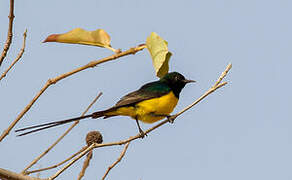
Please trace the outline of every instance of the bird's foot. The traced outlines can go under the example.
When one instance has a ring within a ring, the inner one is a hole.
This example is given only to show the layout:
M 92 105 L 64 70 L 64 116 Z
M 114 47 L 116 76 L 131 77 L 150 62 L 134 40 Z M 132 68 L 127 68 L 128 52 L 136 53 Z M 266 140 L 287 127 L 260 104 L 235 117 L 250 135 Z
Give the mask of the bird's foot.
M 171 124 L 173 124 L 176 117 L 176 116 L 169 115 L 167 116 L 166 117 Z
M 137 126 L 140 134 L 140 136 L 142 139 L 146 136 L 148 135 L 142 130 L 138 121 L 138 119 L 136 119 Z
M 148 136 L 147 133 L 146 133 L 141 129 L 139 129 L 140 137 L 141 138 L 143 139 L 145 136 Z

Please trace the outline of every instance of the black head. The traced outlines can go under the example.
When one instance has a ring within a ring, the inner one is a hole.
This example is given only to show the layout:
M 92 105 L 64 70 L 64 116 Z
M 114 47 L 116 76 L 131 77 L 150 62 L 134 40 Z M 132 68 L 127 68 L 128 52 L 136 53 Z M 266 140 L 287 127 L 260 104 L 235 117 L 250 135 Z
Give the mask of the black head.
M 171 72 L 162 77 L 160 81 L 161 81 L 167 84 L 172 90 L 177 97 L 179 97 L 179 94 L 183 88 L 184 88 L 187 83 L 196 82 L 193 80 L 188 80 L 181 74 L 177 72 Z

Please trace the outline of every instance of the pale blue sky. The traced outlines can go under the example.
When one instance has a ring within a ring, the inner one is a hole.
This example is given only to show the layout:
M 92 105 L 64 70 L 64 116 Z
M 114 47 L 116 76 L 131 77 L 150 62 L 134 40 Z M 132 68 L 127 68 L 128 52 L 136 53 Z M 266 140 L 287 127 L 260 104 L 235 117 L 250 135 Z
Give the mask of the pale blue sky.
M 103 28 L 112 36 L 112 47 L 124 50 L 145 42 L 147 36 L 154 31 L 169 42 L 169 49 L 173 54 L 170 64 L 170 70 L 180 72 L 190 79 L 195 79 L 197 83 L 186 87 L 182 92 L 179 103 L 174 112 L 177 112 L 203 94 L 214 82 L 230 61 L 233 67 L 227 78 L 228 85 L 213 94 L 182 116 L 172 125 L 166 125 L 142 140 L 135 141 L 130 146 L 123 161 L 109 173 L 108 179 L 162 179 L 239 180 L 278 179 L 285 180 L 292 179 L 292 121 L 291 104 L 292 98 L 291 72 L 292 44 L 292 2 L 287 0 L 256 0 L 234 1 L 230 0 L 156 1 L 132 1 L 128 0 L 118 1 L 81 1 L 63 0 L 39 1 L 28 0 L 15 2 L 14 40 L 6 60 L 0 68 L 1 73 L 16 56 L 21 46 L 23 31 L 28 28 L 27 46 L 24 56 L 11 72 L 0 82 L 1 134 L 49 79 L 92 61 L 113 54 L 108 50 L 95 47 L 77 45 L 50 43 L 40 43 L 51 33 L 63 33 L 77 27 L 92 30 Z M 91 101 L 101 91 L 105 94 L 93 107 L 90 112 L 110 107 L 123 95 L 138 88 L 143 84 L 156 79 L 149 54 L 146 50 L 133 55 L 85 71 L 61 81 L 46 91 L 17 125 L 17 128 L 80 115 Z M 81 122 L 55 149 L 37 164 L 34 168 L 45 167 L 61 161 L 85 145 L 84 139 L 88 131 L 97 130 L 102 132 L 105 143 L 124 139 L 137 133 L 135 122 L 128 117 L 118 117 L 113 119 Z M 11 133 L 0 145 L 1 162 L 0 167 L 19 172 L 61 135 L 68 125 L 23 137 L 15 137 L 15 133 Z M 84 179 L 100 179 L 109 165 L 117 159 L 123 147 L 108 147 L 95 150 L 93 159 Z M 1 0 L 0 5 L 0 34 L 1 52 L 6 39 L 8 16 L 8 0 Z M 81 160 L 60 176 L 59 179 L 76 179 L 84 160 Z M 56 171 L 42 172 L 40 177 L 47 177 Z M 142 124 L 144 130 L 153 125 Z

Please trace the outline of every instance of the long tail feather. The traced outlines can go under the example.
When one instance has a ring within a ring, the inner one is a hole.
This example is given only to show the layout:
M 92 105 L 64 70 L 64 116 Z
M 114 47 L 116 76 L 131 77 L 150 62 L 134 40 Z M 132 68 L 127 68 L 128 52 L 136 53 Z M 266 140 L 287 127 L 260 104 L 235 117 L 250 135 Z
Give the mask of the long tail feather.
M 16 136 L 22 136 L 32 133 L 40 131 L 46 129 L 60 125 L 61 124 L 53 124 L 55 125 L 51 125 L 44 127 L 43 127 L 36 129 L 23 133 L 22 133 Z
M 93 114 L 89 114 L 91 115 L 82 116 L 74 118 L 58 121 L 48 123 L 32 126 L 19 129 L 15 130 L 15 132 L 20 132 L 25 131 L 30 129 L 34 129 L 32 130 L 18 135 L 16 136 L 21 136 L 35 132 L 39 131 L 53 127 L 69 123 L 75 121 L 82 120 L 80 119 L 85 119 L 91 117 L 92 117 Z
M 24 133 L 22 133 L 16 136 L 23 136 L 32 133 L 40 131 L 46 129 L 61 125 L 66 124 L 71 122 L 76 121 L 83 119 L 90 118 L 88 117 L 97 118 L 104 116 L 106 116 L 105 114 L 108 112 L 112 111 L 112 108 L 109 109 L 104 111 L 98 111 L 88 115 L 77 117 L 69 119 L 58 121 L 51 122 L 37 125 L 32 126 L 19 129 L 15 130 L 15 132 L 23 132 Z M 27 132 L 24 132 L 22 131 L 26 131 L 27 130 L 31 130 Z

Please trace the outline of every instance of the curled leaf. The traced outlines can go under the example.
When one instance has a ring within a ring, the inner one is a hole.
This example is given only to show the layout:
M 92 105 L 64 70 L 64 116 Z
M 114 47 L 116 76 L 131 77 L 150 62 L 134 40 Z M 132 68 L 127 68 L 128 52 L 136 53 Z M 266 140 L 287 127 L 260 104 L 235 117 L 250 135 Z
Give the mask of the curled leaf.
M 97 46 L 107 48 L 112 50 L 115 51 L 115 49 L 111 48 L 110 41 L 110 37 L 107 32 L 102 29 L 98 29 L 94 31 L 87 31 L 81 28 L 76 28 L 64 34 L 53 34 L 48 36 L 43 42 L 57 42 L 64 43 L 79 44 Z
M 168 73 L 169 67 L 169 61 L 172 54 L 168 50 L 168 43 L 158 35 L 154 32 L 153 31 L 149 37 L 147 37 L 146 44 L 147 48 L 149 51 L 152 58 L 153 65 L 156 72 L 156 75 L 161 78 L 162 77 L 166 74 Z

